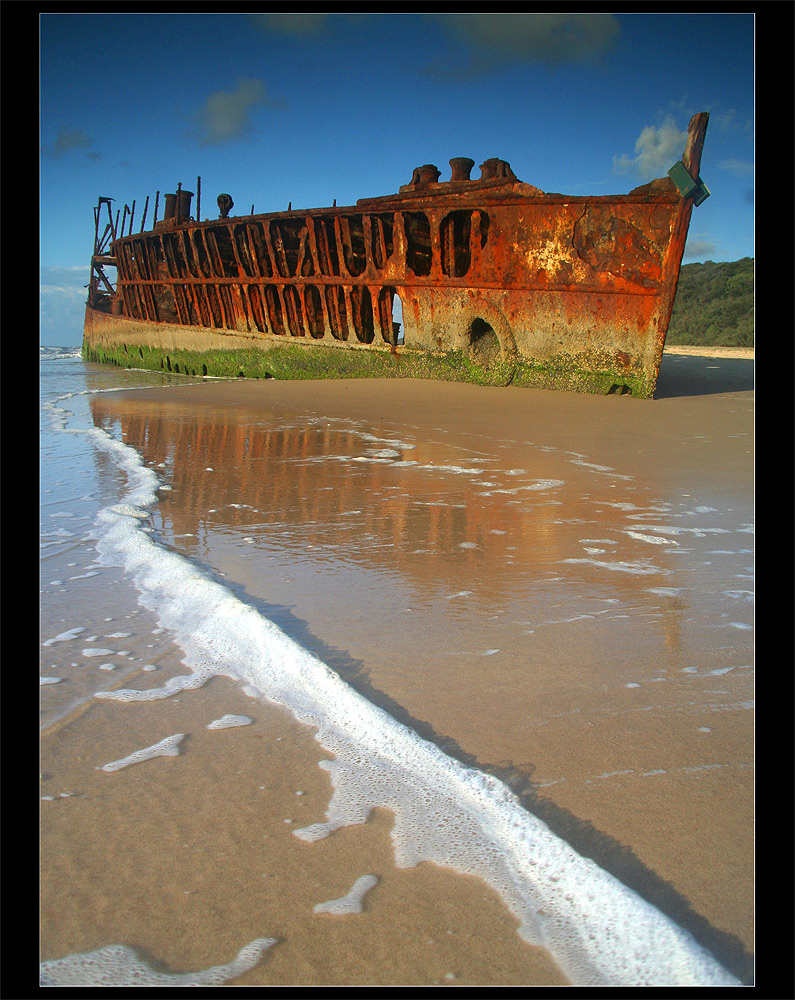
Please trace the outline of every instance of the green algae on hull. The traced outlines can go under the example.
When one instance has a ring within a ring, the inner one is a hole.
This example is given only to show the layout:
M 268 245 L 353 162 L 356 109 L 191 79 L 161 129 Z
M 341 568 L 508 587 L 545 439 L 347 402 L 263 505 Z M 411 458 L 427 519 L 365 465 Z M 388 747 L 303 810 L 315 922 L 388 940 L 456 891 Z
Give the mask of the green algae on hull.
M 594 394 L 630 394 L 637 398 L 651 398 L 654 388 L 643 376 L 628 372 L 586 370 L 572 361 L 567 363 L 558 358 L 548 363 L 532 362 L 515 357 L 482 366 L 460 351 L 431 352 L 399 348 L 396 352 L 366 348 L 346 349 L 324 348 L 319 345 L 289 345 L 259 348 L 195 351 L 180 348 L 166 349 L 136 344 L 114 344 L 92 345 L 84 341 L 82 353 L 86 361 L 123 367 L 218 378 L 283 379 L 414 378 L 461 382 L 487 386 L 512 386 L 582 392 Z

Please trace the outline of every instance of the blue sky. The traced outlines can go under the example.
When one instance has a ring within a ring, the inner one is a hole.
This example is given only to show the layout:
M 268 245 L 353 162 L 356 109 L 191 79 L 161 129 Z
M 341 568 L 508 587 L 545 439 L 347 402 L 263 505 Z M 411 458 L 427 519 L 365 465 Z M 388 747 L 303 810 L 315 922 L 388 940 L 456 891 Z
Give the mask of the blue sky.
M 113 197 L 120 208 L 135 201 L 138 223 L 148 194 L 150 225 L 156 192 L 174 191 L 178 183 L 193 192 L 201 175 L 202 217 L 217 217 L 216 194 L 230 192 L 236 205 L 231 214 L 315 207 L 397 192 L 419 164 L 435 163 L 447 179 L 451 156 L 471 156 L 477 166 L 490 156 L 508 160 L 518 178 L 546 191 L 580 195 L 622 193 L 666 171 L 682 154 L 688 121 L 697 111 L 711 112 L 700 173 L 713 195 L 694 211 L 684 261 L 731 260 L 754 255 L 754 14 L 477 13 L 473 14 L 365 13 L 224 14 L 220 13 L 51 13 L 40 15 L 40 187 L 41 343 L 79 344 L 93 233 L 93 208 L 99 195 Z

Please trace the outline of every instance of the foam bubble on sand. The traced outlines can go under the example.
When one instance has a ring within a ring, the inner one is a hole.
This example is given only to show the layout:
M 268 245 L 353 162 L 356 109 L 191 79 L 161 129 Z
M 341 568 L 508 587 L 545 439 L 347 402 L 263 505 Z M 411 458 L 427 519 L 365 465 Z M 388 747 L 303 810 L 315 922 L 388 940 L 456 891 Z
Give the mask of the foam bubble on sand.
M 205 684 L 213 674 L 206 671 L 198 670 L 194 673 L 170 678 L 163 687 L 151 689 L 121 689 L 113 691 L 99 691 L 94 694 L 94 698 L 124 702 L 149 701 L 163 700 L 183 691 L 196 690 Z M 144 669 L 158 669 L 152 665 L 148 665 Z
M 236 727 L 241 727 L 250 725 L 253 721 L 251 718 L 239 715 L 226 714 L 220 718 L 209 723 L 206 728 L 210 730 L 217 730 Z
M 624 572 L 636 575 L 651 575 L 668 573 L 669 571 L 655 566 L 642 563 L 634 563 L 623 561 L 612 561 L 600 560 L 593 558 L 567 558 L 561 562 L 568 564 L 590 564 L 595 566 L 613 571 Z
M 76 627 L 72 629 L 61 633 L 50 639 L 43 642 L 42 646 L 51 646 L 56 643 L 70 641 L 86 630 L 82 627 Z M 57 581 L 53 581 L 54 584 Z
M 363 912 L 363 897 L 377 884 L 378 880 L 374 875 L 364 875 L 357 879 L 348 894 L 342 897 L 317 904 L 312 911 L 316 913 L 327 913 L 337 915 L 344 915 Z
M 179 756 L 178 744 L 183 740 L 185 734 L 174 734 L 151 746 L 137 751 L 121 759 L 103 765 L 101 770 L 108 772 L 113 772 L 135 764 L 161 756 Z
M 222 985 L 248 971 L 258 964 L 264 952 L 277 942 L 273 937 L 254 940 L 242 948 L 234 960 L 228 964 L 190 973 L 176 974 L 157 972 L 148 965 L 130 948 L 123 945 L 113 945 L 88 953 L 71 955 L 64 958 L 40 963 L 40 982 L 42 986 L 173 986 Z
M 390 809 L 395 815 L 392 836 L 396 865 L 411 868 L 425 861 L 481 878 L 498 892 L 518 921 L 521 938 L 545 946 L 572 983 L 596 985 L 736 984 L 736 980 L 686 932 L 648 902 L 557 836 L 543 821 L 525 809 L 512 791 L 497 778 L 455 760 L 346 684 L 330 667 L 182 555 L 161 547 L 145 529 L 146 507 L 156 504 L 156 479 L 133 450 L 97 430 L 96 445 L 112 455 L 127 476 L 129 490 L 122 502 L 101 511 L 97 518 L 97 549 L 104 564 L 124 566 L 140 592 L 139 602 L 154 613 L 183 649 L 185 662 L 203 682 L 212 675 L 228 676 L 289 709 L 301 723 L 315 728 L 317 742 L 334 757 L 320 762 L 331 778 L 333 790 L 324 821 L 299 832 L 303 840 L 315 840 L 345 826 L 365 823 L 374 808 Z M 660 572 L 655 567 L 629 566 L 629 572 Z
M 59 683 L 61 682 L 61 678 L 55 677 L 40 677 L 40 686 L 52 684 Z
M 647 535 L 637 531 L 627 529 L 626 534 L 633 539 L 657 545 L 671 545 L 678 546 L 679 543 L 671 539 L 663 537 Z
M 88 658 L 103 656 L 109 656 L 114 654 L 114 650 L 103 648 L 82 649 L 82 655 Z

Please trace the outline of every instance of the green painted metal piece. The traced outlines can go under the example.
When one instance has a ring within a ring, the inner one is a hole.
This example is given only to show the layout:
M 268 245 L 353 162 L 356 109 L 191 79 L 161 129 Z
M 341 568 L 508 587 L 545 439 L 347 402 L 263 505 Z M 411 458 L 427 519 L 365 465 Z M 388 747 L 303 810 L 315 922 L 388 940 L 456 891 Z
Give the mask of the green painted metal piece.
M 700 177 L 694 180 L 685 167 L 684 163 L 680 159 L 668 170 L 668 175 L 674 182 L 681 196 L 685 198 L 692 195 L 695 206 L 701 205 L 709 197 L 711 193 Z

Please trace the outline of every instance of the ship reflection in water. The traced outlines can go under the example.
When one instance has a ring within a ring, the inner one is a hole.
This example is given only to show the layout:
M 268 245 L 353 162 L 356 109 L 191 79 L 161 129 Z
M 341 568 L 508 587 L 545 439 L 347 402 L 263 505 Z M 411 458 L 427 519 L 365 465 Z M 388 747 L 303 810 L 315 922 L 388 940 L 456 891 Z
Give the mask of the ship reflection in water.
M 191 558 L 207 559 L 208 540 L 212 534 L 314 571 L 341 574 L 347 568 L 400 579 L 404 587 L 438 595 L 462 595 L 471 614 L 485 615 L 511 603 L 518 609 L 556 607 L 565 615 L 565 593 L 594 602 L 631 607 L 635 621 L 644 620 L 662 629 L 662 646 L 678 660 L 685 602 L 672 578 L 682 562 L 671 555 L 678 546 L 667 506 L 631 477 L 587 463 L 579 456 L 539 446 L 526 455 L 522 469 L 508 466 L 490 441 L 464 448 L 443 440 L 419 440 L 350 420 L 288 417 L 265 408 L 243 413 L 240 408 L 98 396 L 91 401 L 95 423 L 132 445 L 163 482 L 156 514 L 158 530 Z M 358 598 L 347 586 L 338 596 L 340 613 Z

